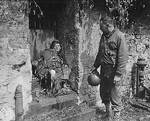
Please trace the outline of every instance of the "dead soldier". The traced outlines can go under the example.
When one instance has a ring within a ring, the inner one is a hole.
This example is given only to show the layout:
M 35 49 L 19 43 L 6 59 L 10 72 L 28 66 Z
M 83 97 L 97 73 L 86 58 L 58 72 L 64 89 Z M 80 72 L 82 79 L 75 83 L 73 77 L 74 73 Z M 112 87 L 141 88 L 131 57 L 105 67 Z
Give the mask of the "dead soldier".
M 39 77 L 41 83 L 41 87 L 45 89 L 47 93 L 50 93 L 55 96 L 56 95 L 61 92 L 64 85 L 63 84 L 63 79 L 66 79 L 64 73 L 64 72 L 66 69 L 69 70 L 68 66 L 65 59 L 62 54 L 61 47 L 59 41 L 55 40 L 50 44 L 52 45 L 47 45 L 47 48 L 42 52 L 41 52 L 39 61 L 37 65 L 36 71 L 37 71 L 36 75 L 38 75 L 38 79 Z M 69 73 L 68 74 L 69 76 Z
M 128 52 L 126 43 L 125 38 L 122 32 L 121 32 L 116 28 L 113 19 L 110 17 L 106 16 L 100 19 L 100 27 L 103 33 L 100 41 L 99 50 L 95 61 L 94 66 L 93 72 L 97 70 L 97 68 L 101 67 L 100 78 L 101 78 L 100 89 L 100 95 L 102 99 L 102 102 L 105 104 L 106 108 L 106 113 L 103 118 L 105 118 L 109 120 L 110 121 L 114 118 L 115 121 L 120 121 L 120 112 L 122 108 L 121 96 L 121 92 L 122 78 L 125 73 L 126 64 L 128 59 Z

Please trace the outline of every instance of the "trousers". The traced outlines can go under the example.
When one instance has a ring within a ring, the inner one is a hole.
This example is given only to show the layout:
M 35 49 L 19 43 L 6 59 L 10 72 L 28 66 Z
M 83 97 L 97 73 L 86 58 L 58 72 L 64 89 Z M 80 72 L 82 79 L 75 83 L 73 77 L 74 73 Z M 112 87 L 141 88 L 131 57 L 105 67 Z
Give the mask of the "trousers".
M 115 70 L 112 65 L 102 65 L 101 68 L 101 72 L 100 76 L 101 80 L 100 87 L 100 94 L 102 101 L 102 103 L 106 104 L 111 103 L 112 107 L 113 110 L 116 111 L 121 111 L 122 107 L 122 88 L 121 81 L 123 80 L 120 80 L 120 84 L 118 85 L 117 83 L 117 86 L 114 82 Z

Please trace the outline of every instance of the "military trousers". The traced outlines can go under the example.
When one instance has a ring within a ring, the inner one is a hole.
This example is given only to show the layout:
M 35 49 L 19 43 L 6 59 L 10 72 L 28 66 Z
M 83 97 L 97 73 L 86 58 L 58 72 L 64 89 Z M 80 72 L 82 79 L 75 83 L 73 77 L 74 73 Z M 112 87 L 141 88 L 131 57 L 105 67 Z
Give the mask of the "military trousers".
M 106 104 L 111 103 L 112 107 L 112 108 L 114 111 L 118 111 L 120 112 L 122 108 L 122 88 L 121 81 L 123 80 L 120 80 L 120 83 L 116 85 L 114 82 L 115 70 L 112 65 L 102 65 L 101 68 L 101 72 L 100 76 L 101 80 L 100 87 L 100 94 L 102 101 L 102 103 Z

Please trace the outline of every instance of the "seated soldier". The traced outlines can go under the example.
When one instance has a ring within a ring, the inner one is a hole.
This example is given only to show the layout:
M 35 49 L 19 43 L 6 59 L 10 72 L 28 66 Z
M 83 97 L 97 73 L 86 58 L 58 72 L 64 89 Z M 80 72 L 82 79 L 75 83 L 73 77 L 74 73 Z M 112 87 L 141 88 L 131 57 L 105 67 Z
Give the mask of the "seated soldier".
M 36 70 L 38 77 L 41 81 L 41 86 L 46 89 L 49 90 L 51 90 L 52 94 L 55 94 L 59 92 L 63 87 L 63 80 L 67 79 L 68 76 L 69 78 L 69 69 L 64 58 L 63 57 L 61 51 L 61 47 L 59 41 L 53 41 L 50 47 L 50 49 L 46 49 L 40 54 L 40 58 L 37 65 Z M 64 71 L 68 71 L 67 76 L 66 73 Z M 65 75 L 63 74 L 65 73 Z

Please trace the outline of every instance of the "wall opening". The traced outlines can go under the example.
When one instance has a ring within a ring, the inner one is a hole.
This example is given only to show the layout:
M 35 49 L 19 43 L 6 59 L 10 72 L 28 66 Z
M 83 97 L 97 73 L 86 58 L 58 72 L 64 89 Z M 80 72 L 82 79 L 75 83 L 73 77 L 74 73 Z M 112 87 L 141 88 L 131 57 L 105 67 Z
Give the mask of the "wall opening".
M 64 90 L 68 88 L 68 92 L 65 93 L 73 93 L 77 94 L 78 90 L 78 42 L 77 35 L 78 37 L 77 31 L 75 27 L 75 8 L 74 1 L 72 0 L 50 0 L 52 1 L 47 0 L 41 1 L 43 0 L 30 0 L 29 3 L 30 12 L 29 17 L 29 24 L 31 43 L 31 49 L 30 47 L 33 66 L 32 66 L 34 77 L 37 73 L 36 77 L 39 81 L 34 84 L 34 80 L 32 85 L 36 87 L 39 83 L 41 89 L 40 92 L 47 95 L 47 93 L 50 97 L 57 96 L 53 93 L 59 93 L 60 90 L 64 91 L 64 95 L 65 94 Z M 41 55 L 48 60 L 48 59 L 52 60 L 51 59 L 52 56 L 56 56 L 56 62 L 47 62 L 51 65 L 50 66 L 47 64 L 43 66 L 41 63 L 42 68 L 43 67 L 47 65 L 48 69 L 42 69 L 40 70 L 38 66 L 40 66 L 40 62 L 42 63 L 46 61 L 40 60 L 41 56 Z M 58 41 L 61 47 L 61 49 L 59 53 L 52 52 L 52 47 L 46 56 L 45 50 L 46 52 L 50 47 L 51 46 L 53 41 Z M 64 76 L 66 77 L 61 77 L 57 79 L 52 79 L 53 74 L 57 76 Z M 43 71 L 44 75 L 38 75 L 40 72 L 37 71 Z M 60 71 L 62 71 L 63 75 L 60 74 Z M 62 67 L 57 67 L 59 64 Z M 49 58 L 51 53 L 53 55 Z M 39 65 L 36 65 L 37 61 Z M 55 63 L 54 65 L 51 63 Z M 52 67 L 52 66 L 56 66 L 56 67 Z M 54 70 L 54 74 L 53 72 L 52 70 Z M 43 81 L 45 85 L 43 85 Z M 59 83 L 61 84 L 57 84 L 57 82 Z M 34 89 L 33 87 L 32 92 Z M 36 66 L 33 65 L 35 64 Z M 43 91 L 44 88 L 44 93 Z

